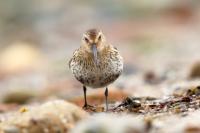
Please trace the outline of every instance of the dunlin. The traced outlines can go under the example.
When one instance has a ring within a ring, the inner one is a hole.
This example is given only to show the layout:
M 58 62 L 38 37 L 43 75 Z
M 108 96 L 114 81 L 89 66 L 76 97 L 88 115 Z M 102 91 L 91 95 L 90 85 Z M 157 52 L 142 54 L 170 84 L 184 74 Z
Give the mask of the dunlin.
M 76 50 L 73 54 L 73 56 L 69 62 L 69 66 L 75 78 L 83 84 L 84 97 L 85 103 L 83 107 L 84 108 L 91 106 L 87 104 L 86 93 L 87 88 L 85 87 L 97 88 L 106 87 L 105 92 L 106 111 L 108 111 L 108 85 L 115 81 L 120 75 L 122 73 L 123 67 L 123 60 L 119 53 L 119 51 L 112 45 L 107 42 L 104 35 L 100 30 L 96 29 L 90 29 L 83 34 L 82 43 L 79 49 Z

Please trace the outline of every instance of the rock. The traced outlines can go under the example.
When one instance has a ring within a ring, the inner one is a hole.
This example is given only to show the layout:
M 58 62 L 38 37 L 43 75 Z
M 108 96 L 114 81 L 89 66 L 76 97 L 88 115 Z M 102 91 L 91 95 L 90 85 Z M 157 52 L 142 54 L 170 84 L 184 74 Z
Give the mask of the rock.
M 2 98 L 2 101 L 5 103 L 12 103 L 23 104 L 27 102 L 31 99 L 35 97 L 36 94 L 35 93 L 33 90 L 23 89 L 15 89 L 17 90 L 10 91 L 5 94 Z
M 113 114 L 107 114 L 101 113 L 103 114 L 97 114 L 90 117 L 89 118 L 82 121 L 74 128 L 69 132 L 72 133 L 144 133 L 146 130 L 146 124 L 142 117 L 138 116 L 128 115 L 123 115 L 117 114 L 119 115 Z
M 124 106 L 126 108 L 130 110 L 135 109 L 141 107 L 141 104 L 139 100 L 135 100 L 130 98 L 131 97 L 127 97 L 127 99 L 126 97 L 118 107 Z
M 20 133 L 20 129 L 18 127 L 14 126 L 13 127 L 11 126 L 7 126 L 9 127 L 5 127 L 4 130 L 5 133 Z
M 68 102 L 67 102 L 60 100 L 55 100 L 57 101 L 52 101 L 45 103 L 44 104 L 31 107 L 24 107 L 17 112 L 6 114 L 5 114 L 1 117 L 0 130 L 1 133 L 17 133 L 21 132 L 36 133 L 44 133 L 48 132 L 53 133 L 65 133 L 74 126 L 74 124 L 83 118 L 87 116 L 87 113 L 80 108 Z
M 200 131 L 200 127 L 198 126 L 189 126 L 185 129 L 185 133 L 199 133 Z
M 200 78 L 200 62 L 196 62 L 196 63 L 192 65 L 194 66 L 192 66 L 190 71 L 189 78 Z
M 196 86 L 198 87 L 195 87 L 188 89 L 185 95 L 188 96 L 193 96 L 191 95 L 199 96 L 200 94 L 200 86 Z
M 144 73 L 144 80 L 146 83 L 153 84 L 157 84 L 161 83 L 164 79 L 164 77 L 161 77 L 163 76 L 157 74 L 153 71 L 146 71 L 148 72 Z
M 26 42 L 14 42 L 14 43 L 5 48 L 6 49 L 1 50 L 0 57 L 0 69 L 2 73 L 15 73 L 17 72 L 26 70 L 30 70 L 36 67 L 40 64 L 40 61 L 42 58 L 40 51 L 35 47 L 31 44 Z
M 154 126 L 153 130 L 150 131 L 153 133 L 199 133 L 200 129 L 199 127 L 200 121 L 200 117 L 199 115 L 200 111 L 198 110 L 199 111 L 190 112 L 187 116 L 173 115 L 166 115 L 166 116 L 159 119 L 154 120 L 153 125 Z

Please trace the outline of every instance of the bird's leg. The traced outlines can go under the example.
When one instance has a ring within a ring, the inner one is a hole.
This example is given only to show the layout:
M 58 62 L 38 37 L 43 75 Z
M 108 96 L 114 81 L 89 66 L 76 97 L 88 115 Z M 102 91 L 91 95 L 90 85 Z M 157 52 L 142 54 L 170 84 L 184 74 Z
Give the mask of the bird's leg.
M 86 86 L 83 86 L 84 96 L 84 104 L 83 108 L 85 109 L 90 108 L 94 107 L 92 106 L 87 104 L 86 92 L 87 90 Z
M 86 93 L 87 89 L 86 86 L 83 86 L 84 96 L 84 104 L 83 108 L 86 108 L 87 106 L 87 102 Z
M 108 96 L 108 88 L 106 87 L 105 93 L 105 97 L 106 107 L 106 111 L 108 111 L 108 98 L 107 100 Z

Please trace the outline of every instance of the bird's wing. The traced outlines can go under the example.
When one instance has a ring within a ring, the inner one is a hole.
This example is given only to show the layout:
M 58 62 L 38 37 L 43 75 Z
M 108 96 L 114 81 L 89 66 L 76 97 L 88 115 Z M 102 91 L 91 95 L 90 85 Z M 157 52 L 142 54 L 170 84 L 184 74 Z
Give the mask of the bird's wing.
M 68 65 L 71 70 L 71 65 L 70 65 L 73 59 L 73 57 L 69 60 Z
M 117 50 L 118 50 L 117 47 L 113 46 L 114 49 Z
M 69 60 L 68 65 L 70 69 L 71 67 L 71 62 L 73 61 L 76 54 L 79 49 L 76 49 L 73 53 L 73 57 Z

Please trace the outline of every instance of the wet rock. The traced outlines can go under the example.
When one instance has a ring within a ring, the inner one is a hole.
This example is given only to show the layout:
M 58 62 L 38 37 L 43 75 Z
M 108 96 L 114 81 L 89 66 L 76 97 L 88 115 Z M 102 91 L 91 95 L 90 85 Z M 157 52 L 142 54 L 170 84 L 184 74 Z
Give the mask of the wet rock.
M 74 126 L 74 124 L 83 118 L 87 116 L 87 113 L 78 107 L 73 104 L 60 100 L 55 100 L 57 101 L 52 101 L 45 103 L 44 104 L 32 107 L 24 107 L 17 112 L 6 114 L 5 114 L 1 117 L 0 130 L 1 133 L 16 133 L 20 132 L 39 133 L 44 133 L 48 132 L 53 133 L 65 133 Z

